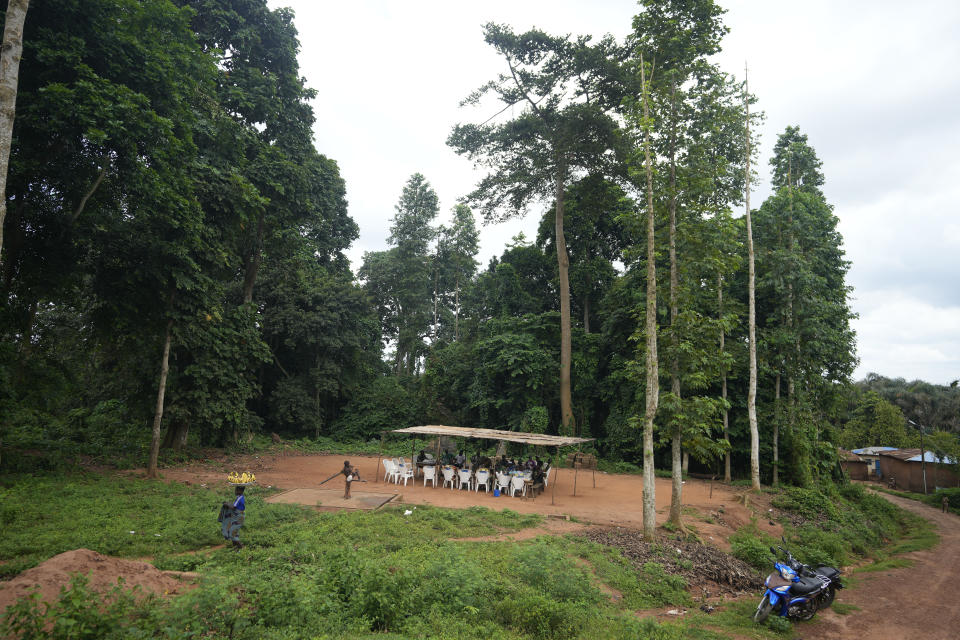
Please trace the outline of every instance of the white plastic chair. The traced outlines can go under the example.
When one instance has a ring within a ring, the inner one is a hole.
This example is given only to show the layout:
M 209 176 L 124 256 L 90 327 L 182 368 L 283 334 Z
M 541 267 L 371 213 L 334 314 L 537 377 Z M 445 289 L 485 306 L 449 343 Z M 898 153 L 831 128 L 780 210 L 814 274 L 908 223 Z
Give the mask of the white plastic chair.
M 549 483 L 549 477 L 551 469 L 551 466 L 547 465 L 545 468 L 544 475 L 544 486 L 545 490 L 548 487 Z
M 394 470 L 393 462 L 387 459 L 383 459 L 382 461 L 385 471 L 383 480 L 386 482 L 388 477 L 391 476 Z
M 502 494 L 507 492 L 510 490 L 511 482 L 511 478 L 508 474 L 498 473 L 496 475 L 496 488 L 500 489 Z
M 455 487 L 455 472 L 453 468 L 449 466 L 442 467 L 443 480 L 442 487 L 446 487 L 449 482 L 452 491 Z
M 434 489 L 436 486 L 436 466 L 425 466 L 422 468 L 423 476 L 423 483 L 425 488 L 428 481 L 432 481 Z
M 481 469 L 476 472 L 475 477 L 475 492 L 478 492 L 481 486 L 484 488 L 485 492 L 489 492 L 489 486 L 490 474 L 489 470 L 485 469 Z
M 397 484 L 399 484 L 400 477 L 402 478 L 405 486 L 407 485 L 407 481 L 414 478 L 414 470 L 412 464 L 401 464 L 400 466 L 399 473 L 397 479 Z
M 519 490 L 522 496 L 525 496 L 525 482 L 522 476 L 517 475 L 512 477 L 511 482 L 511 497 L 514 497 L 517 491 Z
M 468 469 L 461 469 L 459 472 L 459 488 L 469 490 L 471 489 L 472 477 L 472 472 Z

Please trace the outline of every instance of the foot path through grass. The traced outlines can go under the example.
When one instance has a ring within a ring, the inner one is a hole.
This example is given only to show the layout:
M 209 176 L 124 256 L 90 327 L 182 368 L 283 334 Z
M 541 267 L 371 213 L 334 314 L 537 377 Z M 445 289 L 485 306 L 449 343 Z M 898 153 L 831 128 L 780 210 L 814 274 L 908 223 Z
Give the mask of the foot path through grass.
M 920 638 L 927 640 L 955 640 L 960 632 L 960 607 L 955 596 L 955 584 L 960 571 L 960 518 L 915 501 L 885 494 L 878 494 L 900 507 L 933 522 L 941 542 L 928 550 L 916 551 L 899 556 L 913 562 L 909 567 L 857 573 L 857 586 L 838 593 L 837 602 L 859 608 L 848 615 L 841 616 L 832 611 L 819 612 L 814 622 L 797 628 L 797 637 L 810 638 L 893 640 Z

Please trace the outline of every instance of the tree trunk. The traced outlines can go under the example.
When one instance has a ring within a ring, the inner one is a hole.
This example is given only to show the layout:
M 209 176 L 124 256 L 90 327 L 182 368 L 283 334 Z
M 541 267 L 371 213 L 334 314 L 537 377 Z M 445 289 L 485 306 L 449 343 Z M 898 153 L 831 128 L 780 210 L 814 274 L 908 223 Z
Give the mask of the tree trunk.
M 262 245 L 265 228 L 265 212 L 261 212 L 258 218 L 257 229 L 254 246 L 252 251 L 248 257 L 244 275 L 243 290 L 243 302 L 248 303 L 252 301 L 253 289 L 261 262 L 262 258 Z
M 574 432 L 574 417 L 572 408 L 571 385 L 571 372 L 572 350 L 569 279 L 569 259 L 566 246 L 563 227 L 564 193 L 567 169 L 562 158 L 558 156 L 556 174 L 556 190 L 555 227 L 559 277 L 559 290 L 561 313 L 561 350 L 560 393 L 562 434 L 568 435 Z
M 788 230 L 787 239 L 790 262 L 788 270 L 788 294 L 787 298 L 788 308 L 787 324 L 790 334 L 797 336 L 794 332 L 794 290 L 793 281 L 797 267 L 793 262 L 794 239 L 793 212 L 792 159 L 792 153 L 788 153 Z M 788 392 L 788 400 L 787 425 L 790 432 L 795 428 L 794 382 L 793 374 L 797 369 L 799 361 L 795 353 L 788 361 L 788 380 L 787 384 Z M 794 337 L 795 343 L 798 338 Z
M 772 485 L 777 485 L 779 481 L 779 453 L 778 448 L 780 419 L 782 415 L 780 404 L 781 374 L 778 372 L 775 379 L 775 394 L 774 409 L 775 415 L 773 427 L 772 441 L 773 455 Z
M 172 336 L 173 319 L 171 318 L 167 323 L 161 363 L 161 368 L 153 426 L 147 474 L 147 478 L 156 478 L 160 440 L 161 424 L 164 406 L 164 398 L 169 365 L 169 355 Z
M 180 451 L 185 447 L 189 434 L 189 421 L 185 420 L 175 420 L 170 423 L 165 434 L 160 446 L 161 449 L 171 449 L 175 451 Z
M 438 309 L 439 287 L 439 267 L 435 268 L 434 298 L 433 321 L 432 342 L 435 343 L 437 339 L 438 331 Z
M 642 99 L 644 122 L 644 150 L 647 193 L 647 251 L 646 306 L 645 311 L 646 357 L 645 367 L 646 389 L 643 442 L 643 523 L 644 539 L 653 542 L 655 534 L 655 483 L 653 441 L 654 420 L 657 412 L 659 396 L 656 308 L 655 224 L 653 203 L 652 164 L 650 152 L 649 111 L 645 70 L 642 53 L 640 59 L 642 87 Z
M 459 299 L 460 287 L 459 283 L 460 279 L 459 273 L 456 278 L 455 299 L 455 308 L 454 339 L 455 341 L 459 340 L 459 312 L 460 308 Z
M 2 49 L 0 49 L 0 255 L 2 255 L 4 221 L 6 214 L 6 186 L 16 105 L 19 69 L 23 46 L 23 31 L 26 14 L 29 6 L 29 0 L 9 0 L 6 12 Z
M 315 440 L 318 440 L 320 436 L 321 420 L 320 386 L 316 383 L 315 388 Z
M 751 480 L 752 490 L 760 491 L 759 456 L 759 436 L 756 409 L 757 370 L 756 330 L 755 281 L 755 265 L 750 206 L 750 158 L 751 152 L 747 71 L 745 66 L 744 104 L 746 117 L 745 124 L 746 135 L 745 206 L 748 259 L 748 314 L 749 368 L 748 405 L 748 417 L 751 440 Z
M 679 372 L 679 344 L 677 332 L 678 302 L 678 268 L 676 247 L 677 225 L 676 217 L 677 209 L 677 196 L 675 150 L 675 110 L 671 107 L 671 124 L 669 158 L 669 186 L 670 190 L 669 209 L 669 234 L 668 238 L 670 269 L 669 284 L 671 362 L 670 360 L 671 393 L 679 410 L 681 400 L 681 386 Z M 671 442 L 672 486 L 671 504 L 668 522 L 681 527 L 682 473 L 682 465 L 681 452 L 683 429 L 674 417 Z M 672 105 L 675 92 L 675 86 L 671 93 Z
M 727 395 L 727 379 L 725 366 L 721 363 L 721 396 L 724 403 L 724 408 L 722 414 L 724 439 L 729 443 L 729 412 L 726 407 Z M 731 454 L 729 449 L 725 452 L 724 461 L 724 482 L 731 482 Z M 719 317 L 722 323 L 723 317 L 723 303 L 722 274 L 718 274 L 718 291 Z M 724 355 L 725 343 L 725 332 L 721 324 L 720 339 L 719 343 L 721 359 Z

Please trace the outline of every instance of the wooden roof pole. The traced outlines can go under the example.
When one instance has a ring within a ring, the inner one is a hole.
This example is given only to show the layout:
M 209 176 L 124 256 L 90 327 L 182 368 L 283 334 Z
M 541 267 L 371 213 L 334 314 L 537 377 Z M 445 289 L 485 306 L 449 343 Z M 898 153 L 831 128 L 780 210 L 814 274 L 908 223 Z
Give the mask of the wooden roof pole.
M 556 485 L 558 480 L 559 474 L 559 453 L 560 447 L 557 445 L 555 453 L 554 468 L 556 468 L 555 477 L 552 490 L 551 501 L 551 505 L 555 505 L 554 498 L 555 500 Z
M 379 483 L 379 469 L 380 461 L 382 456 L 383 448 L 385 434 L 382 430 L 381 433 L 380 446 L 378 454 L 378 458 L 375 470 L 374 471 L 377 483 Z
M 580 445 L 578 445 L 578 450 L 574 457 L 574 461 L 573 465 L 575 470 L 575 478 L 573 490 L 573 496 L 576 497 L 576 491 L 578 471 L 579 467 Z

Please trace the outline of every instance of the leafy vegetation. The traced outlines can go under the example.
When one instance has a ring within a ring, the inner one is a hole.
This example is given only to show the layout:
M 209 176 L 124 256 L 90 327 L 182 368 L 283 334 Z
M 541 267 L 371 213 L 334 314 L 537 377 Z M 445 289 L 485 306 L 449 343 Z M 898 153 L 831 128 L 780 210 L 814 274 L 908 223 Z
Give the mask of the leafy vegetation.
M 930 522 L 904 511 L 856 484 L 818 491 L 793 487 L 785 489 L 773 498 L 773 505 L 789 513 L 784 527 L 787 547 L 801 562 L 814 566 L 845 566 L 860 558 L 872 558 L 879 562 L 886 562 L 889 556 L 934 546 L 939 540 Z M 772 564 L 770 546 L 782 546 L 781 542 L 760 531 L 755 525 L 740 528 L 730 539 L 733 555 L 744 560 L 762 572 L 768 571 Z
M 715 618 L 664 624 L 636 618 L 635 609 L 691 606 L 684 579 L 665 573 L 662 566 L 651 562 L 637 570 L 618 551 L 577 537 L 543 537 L 521 543 L 465 542 L 456 540 L 538 525 L 541 516 L 478 508 L 452 510 L 420 506 L 407 516 L 402 507 L 373 512 L 317 513 L 309 509 L 263 502 L 261 490 L 251 491 L 242 552 L 209 548 L 220 539 L 215 514 L 221 495 L 209 488 L 88 474 L 7 478 L 3 490 L 5 536 L 0 551 L 2 562 L 24 554 L 36 562 L 81 545 L 103 553 L 136 558 L 151 556 L 159 569 L 196 571 L 202 576 L 198 588 L 169 599 L 116 591 L 103 607 L 82 576 L 48 608 L 32 596 L 9 609 L 0 628 L 24 638 L 230 637 L 237 638 L 346 637 L 397 637 L 636 638 L 723 638 L 701 626 L 713 626 Z M 730 617 L 730 625 L 750 628 L 749 616 Z M 613 601 L 608 594 L 612 588 L 624 596 Z

